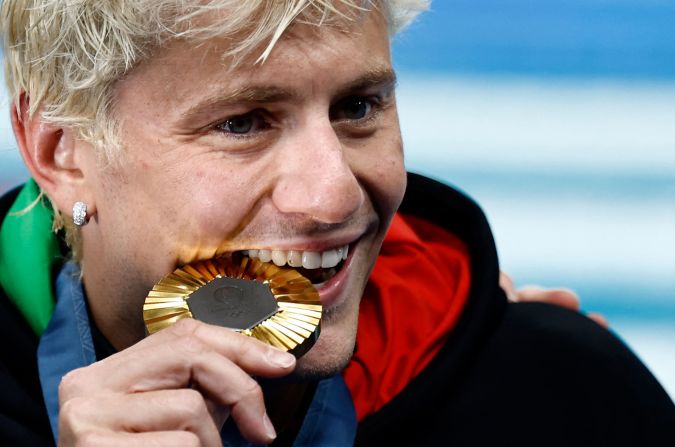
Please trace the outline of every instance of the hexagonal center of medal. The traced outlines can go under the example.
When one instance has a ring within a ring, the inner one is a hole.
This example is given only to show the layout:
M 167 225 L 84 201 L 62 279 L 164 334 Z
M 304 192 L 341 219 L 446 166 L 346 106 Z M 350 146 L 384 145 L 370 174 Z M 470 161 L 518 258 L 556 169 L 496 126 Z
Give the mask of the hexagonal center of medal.
M 262 282 L 251 280 L 221 277 L 213 280 L 192 293 L 187 300 L 187 304 L 194 318 L 204 322 L 237 330 L 250 329 L 271 316 L 277 311 L 278 307 L 270 288 Z

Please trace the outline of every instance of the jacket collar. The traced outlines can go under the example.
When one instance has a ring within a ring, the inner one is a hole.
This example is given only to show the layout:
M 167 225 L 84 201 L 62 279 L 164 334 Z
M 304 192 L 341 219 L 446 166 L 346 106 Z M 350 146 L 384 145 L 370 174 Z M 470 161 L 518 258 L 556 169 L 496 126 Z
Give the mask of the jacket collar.
M 55 300 L 53 288 L 53 272 L 60 263 L 60 257 L 58 240 L 52 229 L 52 209 L 41 199 L 39 186 L 31 179 L 21 189 L 4 217 L 0 231 L 0 285 L 28 322 L 35 333 L 40 336 L 44 331 L 51 318 Z M 4 197 L 2 203 L 9 203 L 16 190 Z M 3 214 L 7 207 L 2 207 Z

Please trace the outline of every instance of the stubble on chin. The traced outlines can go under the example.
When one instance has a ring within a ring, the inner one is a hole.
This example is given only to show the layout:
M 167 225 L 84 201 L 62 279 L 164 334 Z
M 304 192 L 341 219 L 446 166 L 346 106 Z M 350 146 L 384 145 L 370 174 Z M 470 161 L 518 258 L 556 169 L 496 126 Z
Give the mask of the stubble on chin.
M 334 346 L 330 348 L 332 352 L 328 353 L 316 351 L 310 351 L 305 356 L 298 360 L 297 367 L 292 375 L 302 380 L 321 380 L 341 373 L 347 366 L 353 354 L 355 345 L 352 341 L 352 343 L 341 345 L 338 351 Z
M 355 304 L 356 310 L 351 312 L 347 315 L 341 315 L 338 309 L 328 311 L 324 316 L 322 323 L 324 327 L 314 347 L 306 354 L 298 360 L 294 375 L 302 380 L 318 380 L 339 374 L 346 368 L 354 353 L 357 327 L 358 323 L 358 304 Z

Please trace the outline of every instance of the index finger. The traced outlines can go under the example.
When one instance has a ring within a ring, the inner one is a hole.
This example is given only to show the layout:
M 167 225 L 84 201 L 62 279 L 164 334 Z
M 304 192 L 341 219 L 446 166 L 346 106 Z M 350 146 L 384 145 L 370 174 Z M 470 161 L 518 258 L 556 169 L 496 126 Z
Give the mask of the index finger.
M 248 374 L 270 377 L 282 376 L 291 372 L 295 364 L 295 356 L 225 328 L 208 325 L 194 320 L 185 320 L 148 337 L 135 345 L 86 368 L 73 371 L 64 377 L 59 391 L 63 399 L 92 393 L 145 391 L 186 387 L 194 380 L 196 371 L 207 372 L 215 375 L 233 371 L 231 367 L 222 362 L 232 363 Z

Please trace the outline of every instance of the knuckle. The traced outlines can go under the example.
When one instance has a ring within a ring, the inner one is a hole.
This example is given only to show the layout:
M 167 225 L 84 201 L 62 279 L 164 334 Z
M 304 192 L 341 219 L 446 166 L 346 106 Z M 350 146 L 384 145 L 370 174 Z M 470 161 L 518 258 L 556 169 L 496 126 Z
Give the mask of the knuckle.
M 251 352 L 255 349 L 255 345 L 253 343 L 249 343 L 250 340 L 246 337 L 240 334 L 233 334 L 236 335 L 232 338 L 237 356 L 241 358 L 251 354 Z
M 180 407 L 186 417 L 190 419 L 202 419 L 208 412 L 203 396 L 196 390 L 185 389 L 181 391 L 179 398 L 180 400 Z
M 264 355 L 269 347 L 263 343 L 255 339 L 239 333 L 233 332 L 231 340 L 232 340 L 233 351 L 232 355 L 239 361 L 246 358 L 259 358 L 261 353 Z
M 179 337 L 187 335 L 194 335 L 202 324 L 201 322 L 192 318 L 185 318 L 180 320 L 169 328 L 169 330 Z
M 76 397 L 68 400 L 61 404 L 59 412 L 59 417 L 63 423 L 64 422 L 71 423 L 83 419 L 88 413 L 89 415 L 87 400 L 83 398 Z
M 58 392 L 60 399 L 67 399 L 77 394 L 82 382 L 84 381 L 85 372 L 84 368 L 79 368 L 69 372 L 63 376 L 58 386 Z
M 189 333 L 181 335 L 178 339 L 176 346 L 180 351 L 190 353 L 201 353 L 207 351 L 206 346 L 204 342 L 200 339 L 193 333 Z
M 500 273 L 499 282 L 505 285 L 513 286 L 513 281 L 510 275 L 502 271 Z
M 183 319 L 170 328 L 174 328 L 175 342 L 174 346 L 181 352 L 194 353 L 204 353 L 207 349 L 206 344 L 199 335 L 199 330 L 203 324 L 193 319 Z
M 254 379 L 248 378 L 243 385 L 241 389 L 241 393 L 242 399 L 251 400 L 263 400 L 263 394 L 261 388 L 258 383 Z

